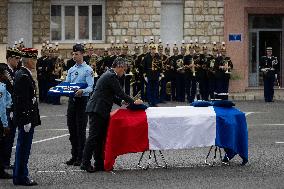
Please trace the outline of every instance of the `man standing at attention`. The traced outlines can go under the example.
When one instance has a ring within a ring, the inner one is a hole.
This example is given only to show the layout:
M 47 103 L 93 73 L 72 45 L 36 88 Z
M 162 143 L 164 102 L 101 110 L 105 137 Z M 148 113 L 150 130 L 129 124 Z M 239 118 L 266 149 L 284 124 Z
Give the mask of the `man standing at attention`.
M 68 103 L 67 116 L 67 122 L 68 128 L 70 135 L 69 139 L 71 143 L 71 152 L 72 158 L 65 163 L 68 165 L 80 166 L 82 159 L 82 155 L 86 139 L 87 114 L 85 112 L 87 102 L 89 98 L 89 94 L 92 92 L 93 88 L 94 81 L 93 74 L 93 69 L 88 65 L 86 63 L 83 59 L 84 53 L 84 48 L 82 44 L 77 44 L 73 46 L 73 60 L 77 63 L 69 69 L 67 75 L 66 82 L 75 83 L 86 83 L 87 87 L 84 89 L 80 89 L 76 91 L 74 97 L 69 97 Z
M 18 136 L 16 148 L 15 161 L 15 166 L 13 172 L 13 181 L 14 185 L 20 185 L 29 186 L 38 185 L 35 181 L 29 178 L 28 167 L 28 163 L 32 142 L 34 131 L 34 127 L 35 127 L 41 124 L 36 95 L 36 89 L 35 82 L 32 77 L 32 70 L 36 69 L 37 56 L 38 52 L 37 49 L 29 48 L 22 48 L 22 67 L 17 71 L 15 75 L 14 86 L 14 94 L 13 107 L 14 111 L 13 121 L 16 127 L 18 127 Z

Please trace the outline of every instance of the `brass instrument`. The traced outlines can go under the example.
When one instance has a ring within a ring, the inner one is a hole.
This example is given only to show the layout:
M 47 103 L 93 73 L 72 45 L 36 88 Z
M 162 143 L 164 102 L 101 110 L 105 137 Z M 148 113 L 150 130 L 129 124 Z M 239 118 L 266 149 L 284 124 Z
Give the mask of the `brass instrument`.
M 161 59 L 156 57 L 155 55 L 152 61 L 152 69 L 151 67 L 152 71 L 160 71 L 162 67 L 162 60 Z
M 225 59 L 224 62 L 224 70 L 226 70 L 225 73 L 227 74 L 231 74 L 231 72 L 229 64 L 229 60 L 227 59 Z
M 59 58 L 57 58 L 55 62 L 54 68 L 52 72 L 52 74 L 56 76 L 56 79 L 60 79 L 62 78 L 63 66 L 64 62 L 63 59 Z
M 191 61 L 191 70 L 193 74 L 194 78 L 196 76 L 196 72 L 195 67 L 194 59 L 192 56 Z
M 129 71 L 128 75 L 132 75 L 138 71 L 134 70 L 135 61 L 133 57 L 128 55 L 128 56 L 125 57 L 125 59 L 127 63 L 127 70 L 129 70 Z
M 169 70 L 170 65 L 168 65 L 169 56 L 165 56 L 168 57 L 164 60 L 162 60 L 162 71 L 164 72 L 168 70 Z
M 98 59 L 101 58 L 95 54 L 93 54 L 90 58 L 90 62 L 89 60 L 90 64 L 91 68 L 92 68 L 94 73 L 94 77 L 98 77 L 97 70 L 96 72 Z
M 180 73 L 184 73 L 185 69 L 184 71 L 185 66 L 184 68 L 184 63 L 183 59 L 178 59 L 176 62 L 177 67 L 177 71 Z

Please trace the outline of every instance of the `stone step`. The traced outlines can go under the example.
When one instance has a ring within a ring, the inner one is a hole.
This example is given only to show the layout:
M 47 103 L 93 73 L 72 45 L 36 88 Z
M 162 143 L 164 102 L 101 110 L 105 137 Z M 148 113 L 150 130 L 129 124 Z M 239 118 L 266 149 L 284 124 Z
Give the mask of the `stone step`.
M 264 88 L 247 88 L 245 92 L 239 93 L 230 93 L 229 95 L 229 99 L 237 101 L 240 100 L 245 100 L 243 101 L 250 100 L 264 100 L 263 89 Z M 276 87 L 274 89 L 274 100 L 284 100 L 284 88 L 280 88 Z

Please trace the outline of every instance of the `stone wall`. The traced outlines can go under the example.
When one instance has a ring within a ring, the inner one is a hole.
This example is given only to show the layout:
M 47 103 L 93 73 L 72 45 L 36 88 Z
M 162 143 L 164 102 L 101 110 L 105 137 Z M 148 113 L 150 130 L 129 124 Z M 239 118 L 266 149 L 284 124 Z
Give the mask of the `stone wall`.
M 184 36 L 185 40 L 189 41 L 191 39 L 198 39 L 200 42 L 204 40 L 211 42 L 215 41 L 218 42 L 224 41 L 224 0 L 185 0 L 184 9 Z
M 42 42 L 50 39 L 50 5 L 51 1 L 49 0 L 33 0 L 33 43 L 36 44 L 34 43 L 42 44 Z
M 161 2 L 154 0 L 147 0 L 143 1 L 139 0 L 106 0 L 106 43 L 110 43 L 113 39 L 113 41 L 120 40 L 122 43 L 126 37 L 130 43 L 134 43 L 136 38 L 140 44 L 146 39 L 150 40 L 149 39 L 150 35 L 154 37 L 156 41 L 159 39 L 160 33 L 160 18 Z
M 0 43 L 5 43 L 5 44 L 7 43 L 8 33 L 8 0 L 1 0 L 0 3 Z

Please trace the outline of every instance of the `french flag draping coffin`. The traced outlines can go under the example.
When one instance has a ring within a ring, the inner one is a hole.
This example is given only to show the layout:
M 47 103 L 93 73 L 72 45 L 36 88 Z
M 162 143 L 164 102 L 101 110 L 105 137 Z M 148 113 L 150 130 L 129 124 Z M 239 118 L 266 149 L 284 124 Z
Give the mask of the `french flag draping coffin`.
M 125 109 L 120 109 L 111 113 L 111 117 L 109 125 L 105 147 L 105 168 L 107 171 L 112 170 L 117 156 L 128 153 L 141 152 L 148 150 L 190 149 L 189 148 L 217 145 L 225 148 L 232 149 L 231 158 L 238 153 L 247 162 L 247 127 L 244 113 L 234 108 L 223 108 L 210 106 L 205 107 L 179 106 L 177 107 L 151 107 L 145 110 L 141 110 L 133 111 Z M 227 132 L 231 132 L 229 135 Z
M 73 97 L 75 93 L 76 90 L 81 89 L 85 89 L 87 87 L 87 83 L 77 83 L 63 82 L 54 87 L 51 87 L 48 92 L 48 95 L 53 96 L 64 96 Z

